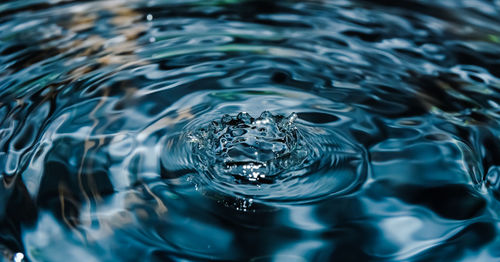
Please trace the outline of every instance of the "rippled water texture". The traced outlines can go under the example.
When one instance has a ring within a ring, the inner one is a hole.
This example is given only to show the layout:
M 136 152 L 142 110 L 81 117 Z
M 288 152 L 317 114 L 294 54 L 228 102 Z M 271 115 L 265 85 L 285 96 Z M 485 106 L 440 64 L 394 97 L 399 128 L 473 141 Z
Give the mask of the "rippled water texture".
M 0 260 L 5 261 L 481 261 L 500 261 L 500 2 L 496 0 L 400 1 L 289 1 L 195 1 L 113 1 L 18 0 L 0 2 Z

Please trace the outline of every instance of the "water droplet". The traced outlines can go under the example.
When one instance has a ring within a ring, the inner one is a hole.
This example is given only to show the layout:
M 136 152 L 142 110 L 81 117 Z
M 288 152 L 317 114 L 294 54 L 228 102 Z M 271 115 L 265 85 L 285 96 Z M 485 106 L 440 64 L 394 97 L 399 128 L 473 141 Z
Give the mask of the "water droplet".
M 24 254 L 19 252 L 15 254 L 13 258 L 13 261 L 16 262 L 20 262 L 24 261 Z
M 238 120 L 245 124 L 251 124 L 253 120 L 253 119 L 249 114 L 245 112 L 242 112 L 237 115 L 237 120 Z
M 233 119 L 230 115 L 226 114 L 222 117 L 221 121 L 223 125 L 224 124 L 229 124 L 232 120 Z

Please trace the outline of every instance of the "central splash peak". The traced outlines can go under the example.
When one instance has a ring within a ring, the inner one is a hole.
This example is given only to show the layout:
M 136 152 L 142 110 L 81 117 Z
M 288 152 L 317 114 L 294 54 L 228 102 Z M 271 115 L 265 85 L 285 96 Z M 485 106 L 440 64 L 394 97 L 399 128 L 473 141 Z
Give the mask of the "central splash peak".
M 242 111 L 236 116 L 224 115 L 220 121 L 213 121 L 206 127 L 200 129 L 191 135 L 194 144 L 194 152 L 206 167 L 218 173 L 232 176 L 240 183 L 260 184 L 262 183 L 269 184 L 274 182 L 274 178 L 284 171 L 286 171 L 306 158 L 307 154 L 300 142 L 300 134 L 294 123 L 297 116 L 294 112 L 287 117 L 280 115 L 274 115 L 265 110 L 257 119 Z

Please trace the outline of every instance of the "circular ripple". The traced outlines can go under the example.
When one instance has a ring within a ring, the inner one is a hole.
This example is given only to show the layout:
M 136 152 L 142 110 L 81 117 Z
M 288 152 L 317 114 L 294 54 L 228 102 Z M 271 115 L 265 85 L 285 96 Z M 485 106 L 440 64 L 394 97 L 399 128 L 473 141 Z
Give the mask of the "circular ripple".
M 365 180 L 367 171 L 366 151 L 349 137 L 346 128 L 354 119 L 348 118 L 343 114 L 355 115 L 354 111 L 345 105 L 305 93 L 286 90 L 265 88 L 249 90 L 227 90 L 195 93 L 186 97 L 171 109 L 186 111 L 197 103 L 196 111 L 191 111 L 192 118 L 183 122 L 181 127 L 174 128 L 182 131 L 165 136 L 163 143 L 164 147 L 161 158 L 166 177 L 173 178 L 189 173 L 183 181 L 194 184 L 199 191 L 211 196 L 215 195 L 249 199 L 258 202 L 288 202 L 299 203 L 319 200 L 325 197 L 342 195 L 351 192 Z M 260 113 L 251 112 L 257 108 L 267 110 Z M 326 122 L 321 124 L 317 123 L 318 116 Z

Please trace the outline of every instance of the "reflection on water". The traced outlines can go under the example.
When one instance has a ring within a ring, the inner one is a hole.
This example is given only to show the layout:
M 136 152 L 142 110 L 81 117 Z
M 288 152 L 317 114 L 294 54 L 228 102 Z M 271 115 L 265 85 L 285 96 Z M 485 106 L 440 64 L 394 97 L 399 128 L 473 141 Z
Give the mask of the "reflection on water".
M 82 261 L 196 261 L 211 260 L 278 261 L 497 261 L 500 257 L 499 215 L 500 183 L 500 2 L 484 0 L 412 1 L 246 1 L 242 0 L 210 1 L 120 1 L 21 0 L 0 2 L 0 241 L 0 257 L 7 261 Z

